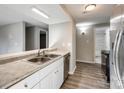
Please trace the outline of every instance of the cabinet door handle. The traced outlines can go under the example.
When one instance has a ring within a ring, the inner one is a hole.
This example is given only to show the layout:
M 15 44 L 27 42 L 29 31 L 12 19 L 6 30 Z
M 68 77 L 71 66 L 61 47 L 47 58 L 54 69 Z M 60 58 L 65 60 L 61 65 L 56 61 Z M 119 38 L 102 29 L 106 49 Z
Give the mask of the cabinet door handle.
M 54 72 L 55 74 L 59 72 L 58 70 Z
M 23 86 L 27 88 L 29 86 L 26 84 Z

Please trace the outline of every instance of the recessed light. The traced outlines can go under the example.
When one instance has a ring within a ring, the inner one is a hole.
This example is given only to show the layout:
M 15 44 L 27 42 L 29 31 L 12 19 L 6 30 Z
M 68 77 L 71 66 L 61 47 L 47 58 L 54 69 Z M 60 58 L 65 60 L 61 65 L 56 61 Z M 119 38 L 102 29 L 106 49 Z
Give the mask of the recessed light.
M 96 4 L 89 4 L 85 6 L 85 10 L 88 11 L 89 11 L 93 10 L 96 6 Z
M 49 16 L 45 14 L 45 13 L 38 9 L 34 7 L 33 6 L 32 11 L 42 16 L 43 17 L 48 19 L 49 17 Z

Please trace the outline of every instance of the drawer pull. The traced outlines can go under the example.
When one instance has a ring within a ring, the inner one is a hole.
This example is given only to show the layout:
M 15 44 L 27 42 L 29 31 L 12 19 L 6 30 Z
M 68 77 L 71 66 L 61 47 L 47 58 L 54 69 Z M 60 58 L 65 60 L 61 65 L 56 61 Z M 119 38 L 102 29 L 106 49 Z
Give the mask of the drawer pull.
M 27 83 L 26 85 L 25 83 L 24 87 L 28 87 Z

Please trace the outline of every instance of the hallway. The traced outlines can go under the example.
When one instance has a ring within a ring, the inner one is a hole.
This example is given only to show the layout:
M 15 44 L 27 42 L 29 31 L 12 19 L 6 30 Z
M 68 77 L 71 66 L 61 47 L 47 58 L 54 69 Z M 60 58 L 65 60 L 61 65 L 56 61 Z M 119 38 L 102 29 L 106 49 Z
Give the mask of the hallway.
M 75 72 L 74 75 L 70 75 L 63 85 L 62 86 L 61 88 L 64 89 L 107 89 L 109 88 L 109 84 L 106 82 L 105 77 L 102 70 L 101 69 L 100 65 L 96 64 L 92 64 L 86 63 L 77 62 L 77 67 Z

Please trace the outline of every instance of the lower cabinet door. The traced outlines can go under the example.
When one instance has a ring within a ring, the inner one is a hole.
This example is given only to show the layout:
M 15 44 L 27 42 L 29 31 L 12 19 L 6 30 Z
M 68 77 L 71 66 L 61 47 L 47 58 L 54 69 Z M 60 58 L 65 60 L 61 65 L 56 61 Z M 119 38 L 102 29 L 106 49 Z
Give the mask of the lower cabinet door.
M 64 80 L 64 74 L 63 76 L 64 71 L 63 68 L 64 70 L 63 64 L 64 66 L 63 61 L 64 60 L 60 60 L 58 66 L 53 69 L 45 78 L 40 81 L 40 88 L 43 89 L 59 89 L 61 86 Z M 61 66 L 60 64 L 61 61 Z
M 53 74 L 53 89 L 57 89 L 57 69 L 54 69 Z
M 64 79 L 63 72 L 64 74 L 63 70 L 63 66 L 61 66 L 57 67 L 54 71 L 53 76 L 54 81 L 53 79 L 53 88 L 55 89 L 59 89 L 61 86 L 63 82 Z
M 64 79 L 63 72 L 63 67 L 61 66 L 57 68 L 56 81 L 56 88 L 59 89 L 60 88 L 62 84 Z
M 52 73 L 48 73 L 50 74 L 48 75 L 43 79 L 40 81 L 40 89 L 52 89 L 53 87 L 53 78 Z

